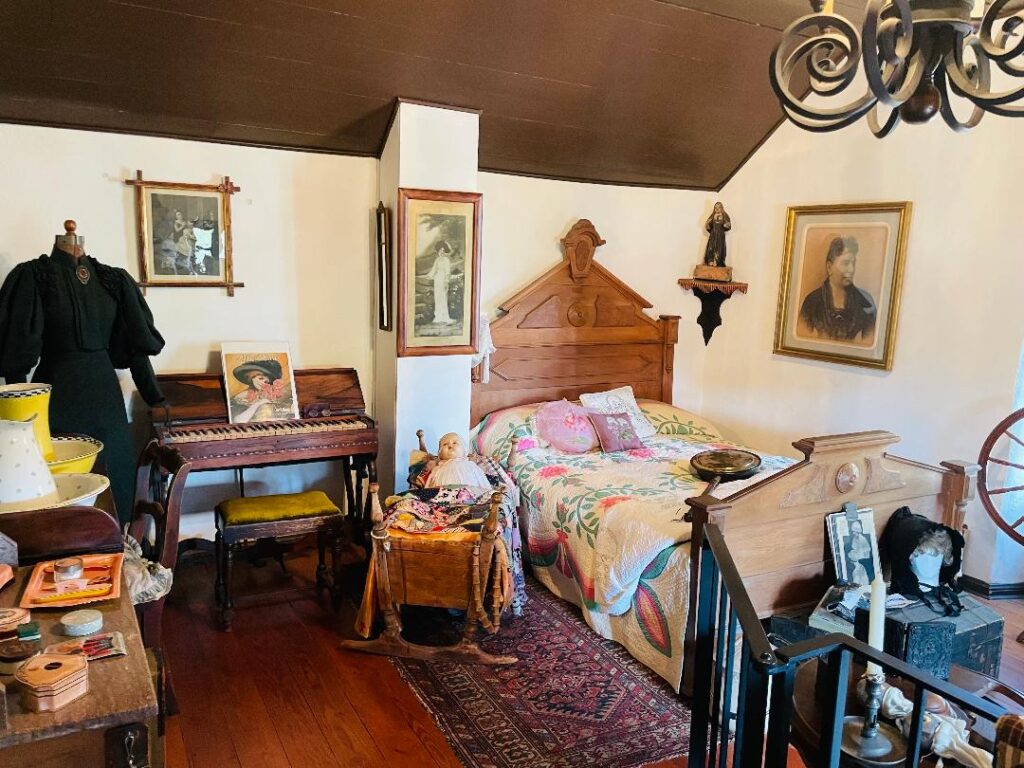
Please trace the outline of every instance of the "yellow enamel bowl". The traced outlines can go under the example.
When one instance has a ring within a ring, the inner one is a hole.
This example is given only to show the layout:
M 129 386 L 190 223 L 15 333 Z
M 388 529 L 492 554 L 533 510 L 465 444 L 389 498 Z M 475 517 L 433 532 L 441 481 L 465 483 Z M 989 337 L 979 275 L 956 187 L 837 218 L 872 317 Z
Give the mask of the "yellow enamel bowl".
M 92 470 L 98 455 L 104 446 L 101 441 L 81 434 L 80 436 L 52 436 L 52 442 L 54 458 L 46 461 L 51 473 L 88 473 Z
M 87 473 L 83 474 L 61 474 L 53 475 L 60 501 L 54 504 L 45 506 L 55 507 L 76 506 L 90 506 L 94 505 L 99 495 L 110 486 L 109 479 L 103 475 Z

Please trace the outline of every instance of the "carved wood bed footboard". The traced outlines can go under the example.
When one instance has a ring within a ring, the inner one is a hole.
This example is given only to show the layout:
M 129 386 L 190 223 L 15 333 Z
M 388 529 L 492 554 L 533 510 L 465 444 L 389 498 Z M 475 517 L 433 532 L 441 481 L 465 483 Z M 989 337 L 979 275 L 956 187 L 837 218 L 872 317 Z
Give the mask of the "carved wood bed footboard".
M 967 504 L 975 494 L 977 464 L 949 461 L 937 467 L 890 455 L 885 451 L 900 439 L 888 431 L 872 431 L 802 439 L 792 444 L 804 454 L 804 460 L 756 484 L 727 497 L 728 485 L 717 488 L 718 496 L 701 495 L 687 500 L 694 521 L 691 545 L 691 598 L 687 629 L 687 660 L 691 658 L 697 591 L 703 524 L 713 522 L 723 529 L 727 545 L 759 615 L 764 618 L 775 613 L 816 604 L 832 581 L 832 558 L 826 534 L 825 516 L 840 510 L 847 501 L 873 510 L 876 530 L 880 535 L 895 509 L 907 505 L 915 512 L 961 531 Z M 691 664 L 684 664 L 684 691 L 689 690 Z

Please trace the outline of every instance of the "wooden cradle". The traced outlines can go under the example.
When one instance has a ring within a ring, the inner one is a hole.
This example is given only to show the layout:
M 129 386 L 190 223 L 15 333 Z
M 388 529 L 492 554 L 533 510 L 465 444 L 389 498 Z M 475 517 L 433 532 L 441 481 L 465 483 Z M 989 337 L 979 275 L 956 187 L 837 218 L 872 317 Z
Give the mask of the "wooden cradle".
M 504 599 L 501 593 L 501 568 L 505 567 L 498 555 L 496 541 L 499 524 L 499 513 L 504 494 L 498 490 L 492 494 L 486 519 L 479 534 L 420 534 L 389 530 L 385 524 L 377 483 L 369 485 L 367 503 L 373 527 L 371 533 L 372 549 L 367 598 L 375 599 L 383 616 L 384 628 L 380 636 L 371 640 L 344 640 L 341 646 L 349 650 L 419 659 L 448 659 L 497 665 L 512 664 L 519 660 L 513 656 L 490 654 L 481 649 L 475 640 L 479 626 L 492 633 L 498 632 Z M 452 646 L 428 646 L 411 642 L 403 638 L 400 608 L 402 604 L 466 610 L 466 623 L 461 640 Z M 492 609 L 490 616 L 484 606 L 489 589 Z

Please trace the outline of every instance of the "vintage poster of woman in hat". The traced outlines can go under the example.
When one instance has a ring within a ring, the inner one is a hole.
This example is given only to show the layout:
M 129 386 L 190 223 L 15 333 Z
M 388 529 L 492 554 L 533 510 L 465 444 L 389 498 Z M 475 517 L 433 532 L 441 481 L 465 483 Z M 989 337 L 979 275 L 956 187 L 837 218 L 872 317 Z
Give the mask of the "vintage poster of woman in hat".
M 222 359 L 230 423 L 242 423 L 298 419 L 298 405 L 287 343 L 234 342 L 222 344 Z

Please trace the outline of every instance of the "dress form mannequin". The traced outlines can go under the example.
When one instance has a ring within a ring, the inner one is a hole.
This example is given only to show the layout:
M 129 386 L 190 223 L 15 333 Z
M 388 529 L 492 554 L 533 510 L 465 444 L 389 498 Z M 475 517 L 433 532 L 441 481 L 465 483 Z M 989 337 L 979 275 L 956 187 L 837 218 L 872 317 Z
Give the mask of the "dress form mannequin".
M 116 369 L 129 369 L 140 395 L 151 407 L 164 400 L 148 358 L 159 353 L 165 343 L 156 328 L 151 313 L 133 278 L 125 270 L 104 265 L 85 252 L 85 239 L 77 233 L 76 221 L 66 220 L 63 234 L 56 235 L 51 253 L 14 266 L 0 288 L 0 374 L 8 384 L 31 380 L 51 384 L 50 427 L 55 434 L 85 434 L 105 444 L 98 461 L 109 477 L 118 513 L 124 522 L 129 518 L 134 496 L 135 452 L 129 431 L 125 403 Z

